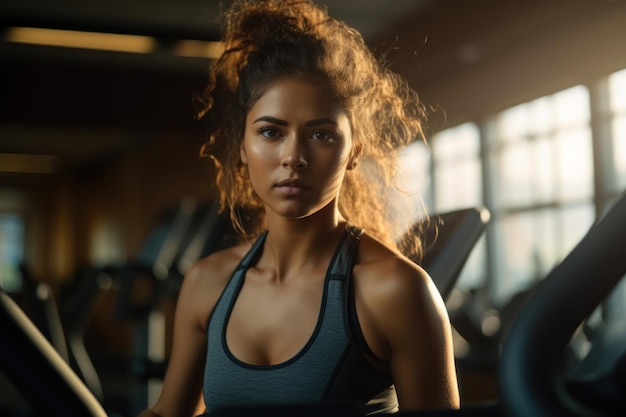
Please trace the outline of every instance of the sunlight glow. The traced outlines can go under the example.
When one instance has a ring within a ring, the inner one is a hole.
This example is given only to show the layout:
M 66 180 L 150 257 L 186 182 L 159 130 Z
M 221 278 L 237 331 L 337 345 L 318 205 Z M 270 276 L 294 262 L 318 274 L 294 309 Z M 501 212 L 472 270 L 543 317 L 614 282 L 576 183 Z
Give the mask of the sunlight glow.
M 609 79 L 609 86 L 611 94 L 610 96 L 611 108 L 614 111 L 626 111 L 626 69 L 617 72 L 612 74 Z
M 437 179 L 434 192 L 436 201 L 435 210 L 439 212 L 480 205 L 482 200 L 482 189 L 480 155 L 480 140 L 477 126 L 471 123 L 467 123 L 438 133 L 433 139 L 433 155 L 435 170 L 434 175 Z

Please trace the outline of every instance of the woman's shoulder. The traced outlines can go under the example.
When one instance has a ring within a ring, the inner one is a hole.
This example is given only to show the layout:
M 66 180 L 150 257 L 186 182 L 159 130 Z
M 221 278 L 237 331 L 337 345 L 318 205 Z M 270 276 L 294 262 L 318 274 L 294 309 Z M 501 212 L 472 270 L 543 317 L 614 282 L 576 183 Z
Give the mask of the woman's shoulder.
M 399 252 L 368 235 L 363 235 L 361 240 L 357 257 L 353 269 L 352 279 L 358 316 L 362 331 L 373 352 L 384 361 L 390 361 L 392 351 L 400 351 L 399 345 L 410 339 L 415 346 L 419 345 L 419 341 L 433 337 L 445 328 L 446 311 L 445 306 L 437 289 L 425 270 Z
M 185 277 L 185 281 L 188 281 L 194 285 L 218 285 L 226 283 L 240 262 L 251 247 L 250 243 L 246 242 L 213 253 L 199 260 L 190 268 Z
M 250 243 L 244 243 L 216 252 L 201 259 L 191 266 L 185 275 L 179 296 L 178 303 L 186 306 L 196 312 L 200 319 L 205 318 L 213 308 L 238 265 L 250 248 Z
M 401 301 L 409 303 L 418 302 L 423 305 L 429 304 L 434 300 L 438 304 L 439 293 L 427 272 L 420 266 L 397 251 L 368 234 L 363 234 L 359 247 L 359 252 L 353 270 L 355 285 L 361 288 L 363 296 L 386 303 L 395 303 Z
M 429 279 L 427 272 L 417 264 L 395 249 L 366 233 L 363 233 L 360 239 L 359 248 L 355 266 L 357 267 L 356 272 L 362 272 L 366 275 L 378 276 L 383 275 L 389 279 L 395 279 L 399 281 L 418 279 L 416 280 L 424 280 Z

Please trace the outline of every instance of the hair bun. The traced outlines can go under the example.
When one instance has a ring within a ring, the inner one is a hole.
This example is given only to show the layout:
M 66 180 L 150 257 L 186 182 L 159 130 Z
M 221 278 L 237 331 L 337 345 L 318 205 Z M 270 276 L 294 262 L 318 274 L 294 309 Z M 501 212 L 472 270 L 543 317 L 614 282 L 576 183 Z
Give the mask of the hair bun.
M 251 46 L 280 42 L 286 40 L 302 38 L 307 34 L 314 32 L 313 27 L 322 25 L 329 17 L 321 10 L 308 1 L 296 0 L 262 0 L 257 2 L 237 1 L 229 11 L 226 21 L 225 34 L 226 49 L 242 49 Z M 303 8 L 308 10 L 303 14 Z

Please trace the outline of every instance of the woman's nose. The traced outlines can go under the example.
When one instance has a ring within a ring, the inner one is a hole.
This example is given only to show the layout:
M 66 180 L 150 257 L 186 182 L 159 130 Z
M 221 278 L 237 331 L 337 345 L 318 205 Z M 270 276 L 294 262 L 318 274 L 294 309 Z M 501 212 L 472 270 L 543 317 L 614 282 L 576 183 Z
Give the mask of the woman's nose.
M 297 135 L 293 135 L 285 140 L 283 148 L 281 163 L 284 168 L 296 168 L 300 169 L 308 167 L 308 160 L 304 143 Z

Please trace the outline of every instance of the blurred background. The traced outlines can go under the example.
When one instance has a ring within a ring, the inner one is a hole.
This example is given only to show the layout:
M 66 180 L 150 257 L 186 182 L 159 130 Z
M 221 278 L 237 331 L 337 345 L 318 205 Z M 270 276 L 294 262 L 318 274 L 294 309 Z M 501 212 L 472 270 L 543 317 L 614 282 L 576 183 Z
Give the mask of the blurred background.
M 0 0 L 0 283 L 48 333 L 66 353 L 68 359 L 113 415 L 133 415 L 153 400 L 162 372 L 160 361 L 167 358 L 175 297 L 183 272 L 196 257 L 227 244 L 231 232 L 214 210 L 213 168 L 198 155 L 204 138 L 201 124 L 194 119 L 192 97 L 204 87 L 207 65 L 220 52 L 218 11 L 229 3 L 210 0 L 134 0 L 96 1 Z M 418 141 L 403 151 L 409 186 L 418 191 L 432 213 L 443 213 L 466 207 L 487 206 L 492 218 L 447 302 L 455 330 L 456 353 L 463 400 L 467 403 L 498 400 L 494 378 L 499 343 L 509 319 L 523 298 L 574 245 L 626 186 L 626 1 L 616 0 L 393 0 L 327 1 L 329 12 L 360 30 L 369 45 L 412 84 L 432 113 L 429 147 Z M 0 381 L 0 410 L 20 410 L 27 407 L 6 381 Z M 206 231 L 204 245 L 181 255 L 175 248 L 194 246 L 188 228 Z M 50 301 L 58 313 L 57 328 L 50 324 Z M 618 303 L 626 303 L 622 287 Z

